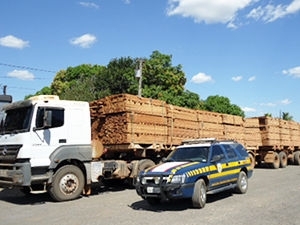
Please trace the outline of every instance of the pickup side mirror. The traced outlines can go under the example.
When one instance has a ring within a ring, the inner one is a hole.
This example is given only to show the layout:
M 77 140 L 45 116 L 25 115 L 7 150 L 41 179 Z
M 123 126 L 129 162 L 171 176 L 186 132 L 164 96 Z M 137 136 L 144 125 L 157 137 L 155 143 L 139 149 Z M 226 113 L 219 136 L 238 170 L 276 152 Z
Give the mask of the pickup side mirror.
M 221 155 L 217 155 L 213 156 L 212 161 L 211 159 L 211 163 L 215 163 L 218 162 L 224 158 L 224 156 L 222 153 Z

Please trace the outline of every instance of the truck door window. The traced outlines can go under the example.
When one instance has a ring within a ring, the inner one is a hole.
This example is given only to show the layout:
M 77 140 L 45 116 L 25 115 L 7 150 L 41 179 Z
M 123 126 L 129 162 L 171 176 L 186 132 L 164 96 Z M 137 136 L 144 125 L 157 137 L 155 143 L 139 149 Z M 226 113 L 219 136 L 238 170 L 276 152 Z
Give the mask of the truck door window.
M 53 128 L 63 126 L 64 122 L 64 109 L 60 108 L 53 108 L 43 107 L 39 107 L 37 112 L 36 121 L 36 128 L 40 128 L 39 129 L 43 128 L 44 124 L 44 119 L 45 111 L 51 111 L 52 113 L 52 126 L 49 128 Z

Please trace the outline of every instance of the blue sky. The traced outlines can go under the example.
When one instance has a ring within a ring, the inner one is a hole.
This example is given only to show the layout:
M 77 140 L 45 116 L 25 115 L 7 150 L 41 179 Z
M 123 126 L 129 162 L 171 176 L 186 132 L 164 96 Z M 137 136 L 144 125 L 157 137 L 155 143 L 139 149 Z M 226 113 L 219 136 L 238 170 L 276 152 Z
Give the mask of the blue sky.
M 212 95 L 221 95 L 229 98 L 232 103 L 241 107 L 245 112 L 247 117 L 260 116 L 270 112 L 276 118 L 283 112 L 288 112 L 296 121 L 300 122 L 300 99 L 298 94 L 300 79 L 300 0 L 132 0 L 44 0 L 2 0 L 0 4 L 0 88 L 7 84 L 7 94 L 13 95 L 14 100 L 22 100 L 26 94 L 32 94 L 46 86 L 50 85 L 57 72 L 66 68 L 83 64 L 92 64 L 107 65 L 112 58 L 128 57 L 148 57 L 156 50 L 172 56 L 173 66 L 181 64 L 187 78 L 186 89 L 197 93 L 203 100 Z

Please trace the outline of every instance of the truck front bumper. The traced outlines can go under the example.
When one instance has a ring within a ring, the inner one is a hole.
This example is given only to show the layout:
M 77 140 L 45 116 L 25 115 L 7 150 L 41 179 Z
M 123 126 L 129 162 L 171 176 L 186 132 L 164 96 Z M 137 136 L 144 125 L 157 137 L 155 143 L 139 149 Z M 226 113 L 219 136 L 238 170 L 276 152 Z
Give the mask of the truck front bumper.
M 30 162 L 23 162 L 21 163 L 16 163 L 12 164 L 0 163 L 0 187 L 4 187 L 23 186 L 30 186 L 31 182 L 31 167 Z

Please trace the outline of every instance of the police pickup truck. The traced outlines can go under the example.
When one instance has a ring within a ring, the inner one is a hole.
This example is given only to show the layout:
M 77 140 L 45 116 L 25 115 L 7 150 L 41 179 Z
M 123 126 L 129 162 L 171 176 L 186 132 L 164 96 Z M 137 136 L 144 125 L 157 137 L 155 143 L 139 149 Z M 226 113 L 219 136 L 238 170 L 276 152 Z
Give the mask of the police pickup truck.
M 151 205 L 156 204 L 162 201 L 166 201 L 174 199 L 187 198 L 192 199 L 193 206 L 197 208 L 202 208 L 206 205 L 207 194 L 212 194 L 231 189 L 242 194 L 246 193 L 248 188 L 248 178 L 252 177 L 253 169 L 251 166 L 251 161 L 246 150 L 241 144 L 234 141 L 218 141 L 211 138 L 205 139 L 195 139 L 185 141 L 173 151 L 170 154 L 161 164 L 156 165 L 141 172 L 138 177 L 136 183 L 136 192 Z

